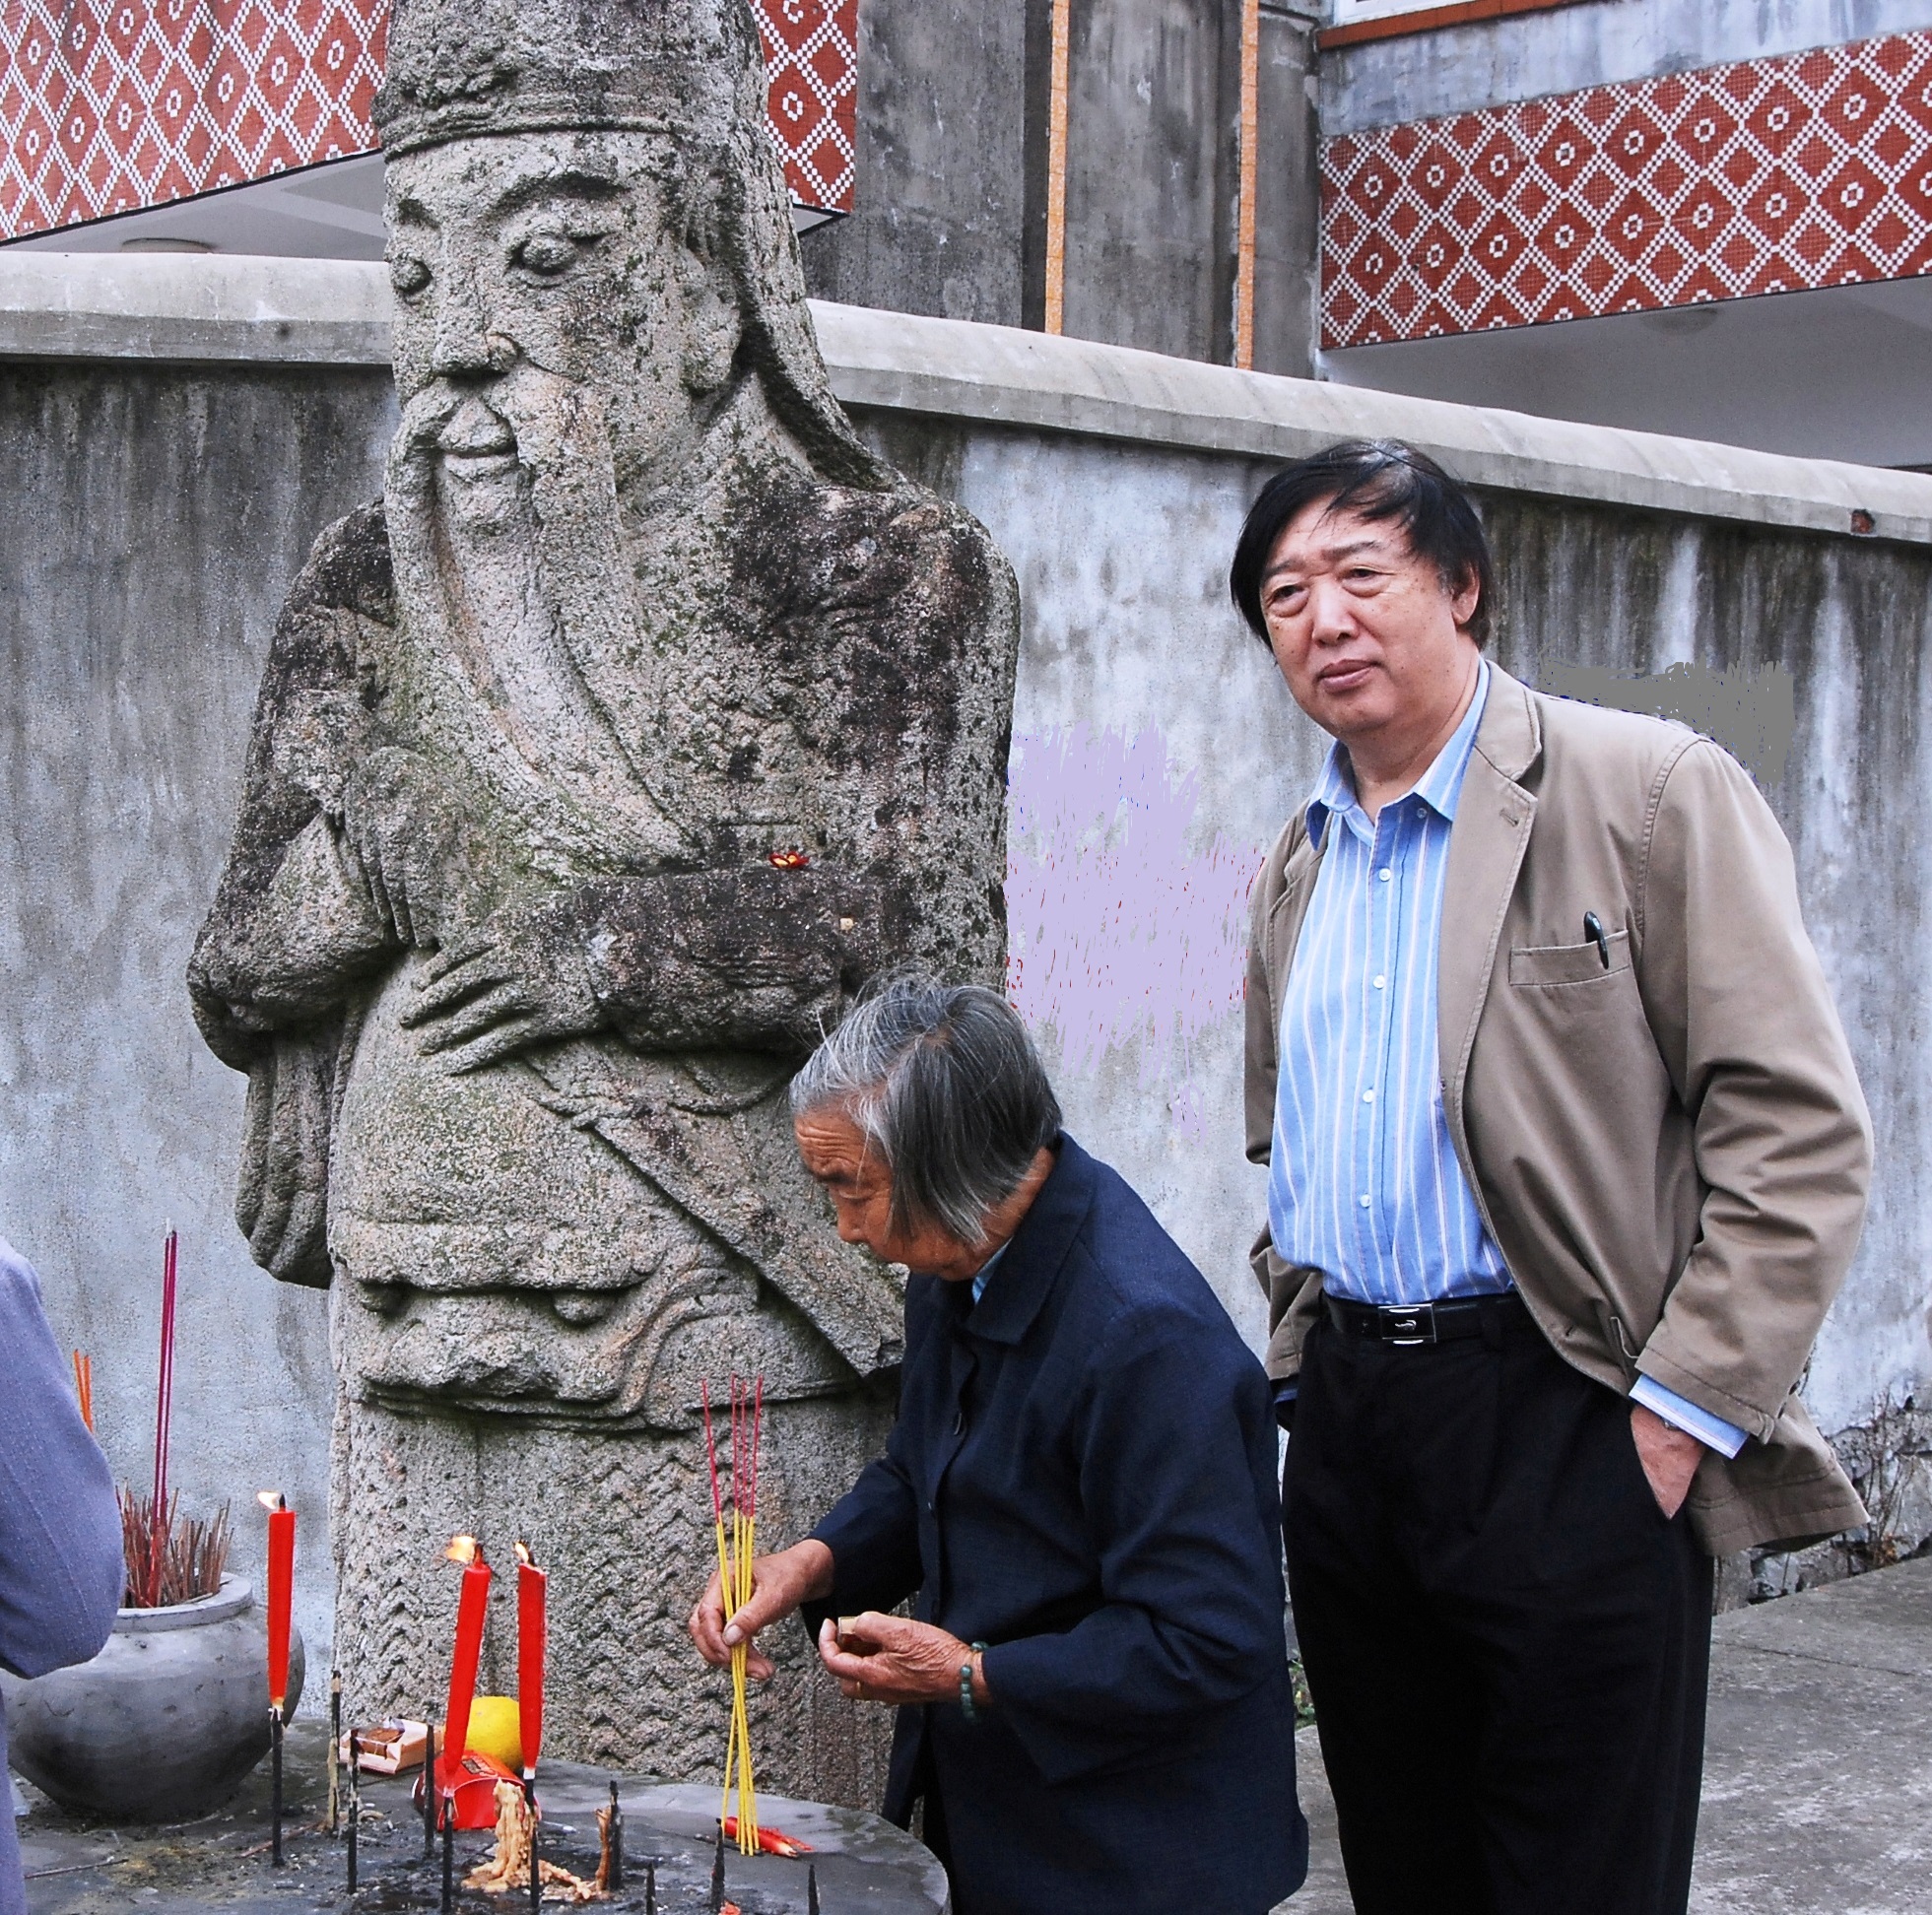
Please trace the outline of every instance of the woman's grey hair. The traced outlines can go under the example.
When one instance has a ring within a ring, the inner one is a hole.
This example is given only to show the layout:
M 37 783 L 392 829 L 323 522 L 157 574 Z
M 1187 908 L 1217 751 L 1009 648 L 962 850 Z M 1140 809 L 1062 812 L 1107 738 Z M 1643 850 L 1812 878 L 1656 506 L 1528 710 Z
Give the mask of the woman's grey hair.
M 980 985 L 950 985 L 918 973 L 897 972 L 876 981 L 806 1064 L 790 1086 L 791 1108 L 796 1117 L 834 1106 L 847 1113 L 892 1172 L 892 1222 L 897 1231 L 935 1225 L 965 1245 L 983 1241 L 985 1220 L 1020 1186 L 1039 1151 L 1053 1143 L 1062 1129 L 1060 1107 L 1033 1043 L 1018 1014 L 1001 996 Z

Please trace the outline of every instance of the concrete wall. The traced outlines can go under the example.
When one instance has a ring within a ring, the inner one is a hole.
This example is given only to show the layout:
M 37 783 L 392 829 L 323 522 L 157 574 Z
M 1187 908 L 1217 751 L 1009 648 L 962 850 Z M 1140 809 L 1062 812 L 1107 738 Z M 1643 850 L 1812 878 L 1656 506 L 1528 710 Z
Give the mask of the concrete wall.
M 1323 56 L 1320 69 L 1322 129 L 1330 135 L 1624 81 L 1932 27 L 1929 0 L 1593 0 L 1583 4 L 1336 49 Z
M 187 1014 L 182 978 L 190 943 L 225 855 L 257 677 L 280 601 L 317 528 L 376 488 L 393 406 L 380 370 L 0 363 L 0 1231 L 40 1269 L 58 1337 L 94 1355 L 98 1427 L 117 1474 L 144 1486 L 151 1468 L 162 1238 L 170 1218 L 183 1237 L 172 1477 L 196 1514 L 227 1498 L 238 1532 L 240 1566 L 259 1575 L 262 1527 L 253 1492 L 280 1486 L 292 1496 L 303 1540 L 300 1625 L 313 1641 L 330 1635 L 326 1597 L 327 1428 L 331 1403 L 324 1295 L 269 1284 L 253 1266 L 230 1215 L 243 1085 L 204 1048 Z
M 1225 601 L 1222 572 L 1236 523 L 1262 474 L 1343 431 L 1399 432 L 1430 446 L 1485 488 L 1504 577 L 1499 657 L 1533 680 L 1606 694 L 1606 678 L 1703 667 L 1657 687 L 1607 688 L 1628 703 L 1668 694 L 1754 760 L 1793 835 L 1817 938 L 1832 969 L 1878 1118 L 1883 1172 L 1869 1241 L 1833 1315 L 1813 1372 L 1812 1401 L 1828 1429 L 1865 1421 L 1872 1399 L 1932 1382 L 1923 1266 L 1932 1214 L 1922 1166 L 1932 1156 L 1917 951 L 1924 888 L 1915 832 L 1932 777 L 1921 711 L 1932 580 L 1932 482 L 1240 373 L 1037 335 L 830 307 L 818 312 L 840 396 L 893 456 L 961 498 L 990 524 L 1019 570 L 1027 605 L 1013 766 L 1014 990 L 1052 1057 L 1072 1126 L 1145 1191 L 1251 1338 L 1262 1319 L 1241 1251 L 1259 1214 L 1260 1176 L 1240 1159 L 1237 1036 L 1245 891 L 1268 839 L 1307 786 L 1324 745 L 1295 710 Z M 207 1055 L 190 1024 L 180 974 L 229 828 L 256 678 L 275 612 L 314 531 L 377 486 L 393 413 L 382 362 L 386 306 L 379 273 L 360 266 L 305 267 L 278 278 L 238 260 L 0 262 L 0 1229 L 42 1269 L 58 1334 L 96 1357 L 103 1437 L 119 1472 L 147 1469 L 160 1232 L 170 1214 L 184 1228 L 184 1292 L 175 1469 L 190 1502 L 231 1497 L 241 1519 L 244 1563 L 257 1559 L 250 1492 L 277 1484 L 302 1511 L 301 1620 L 318 1642 L 327 1635 L 323 1439 L 330 1405 L 323 1298 L 275 1287 L 251 1263 L 229 1218 L 241 1084 Z M 1788 690 L 1791 733 L 1737 730 L 1741 689 Z M 1882 536 L 1851 538 L 1854 511 Z
M 844 303 L 1015 326 L 1043 324 L 1051 0 L 1018 0 L 1000 7 L 935 7 L 930 0 L 866 0 L 862 7 L 856 213 L 804 234 L 801 247 L 814 296 Z M 1070 53 L 1065 330 L 1069 335 L 1220 363 L 1232 360 L 1238 177 L 1240 0 L 1114 0 L 1073 8 Z M 1301 374 L 1311 365 L 1315 206 L 1311 5 L 1305 0 L 1264 0 L 1259 127 L 1265 163 L 1257 206 L 1257 366 Z
M 1038 281 L 1041 212 L 1034 175 L 1043 174 L 1044 157 L 1029 145 L 1043 125 L 1043 101 L 1029 110 L 1029 84 L 1043 72 L 1040 42 L 1048 0 L 1012 0 L 1001 6 L 935 7 L 926 0 L 863 0 L 859 10 L 859 97 L 855 212 L 804 234 L 801 245 L 813 294 L 826 299 L 1015 326 L 1029 318 L 1029 283 Z

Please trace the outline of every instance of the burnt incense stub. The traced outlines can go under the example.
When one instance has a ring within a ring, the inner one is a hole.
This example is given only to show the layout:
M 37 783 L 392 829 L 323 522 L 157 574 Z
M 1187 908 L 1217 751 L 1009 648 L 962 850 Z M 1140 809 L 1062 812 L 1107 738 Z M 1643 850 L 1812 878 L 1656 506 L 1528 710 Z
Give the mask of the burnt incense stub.
M 774 1537 L 797 1535 L 849 1482 L 888 1426 L 902 1301 L 892 1273 L 842 1243 L 796 1160 L 783 1094 L 793 1069 L 869 975 L 893 960 L 997 982 L 1005 959 L 1003 772 L 1018 637 L 1013 575 L 979 524 L 877 460 L 834 403 L 811 328 L 783 187 L 766 134 L 757 31 L 737 0 L 397 0 L 383 98 L 400 423 L 382 498 L 323 533 L 287 602 L 262 684 L 233 846 L 189 974 L 207 1041 L 249 1081 L 237 1217 L 259 1263 L 284 1282 L 333 1287 L 339 1642 L 354 1715 L 398 1713 L 446 1675 L 450 1591 L 431 1565 L 451 1531 L 529 1537 L 557 1572 L 551 1711 L 561 1754 L 695 1774 L 722 1756 L 722 1693 L 677 1639 L 711 1550 L 698 1397 L 736 1370 L 766 1377 Z M 834 1795 L 866 1787 L 874 1755 L 789 1649 L 767 1712 L 774 1782 Z

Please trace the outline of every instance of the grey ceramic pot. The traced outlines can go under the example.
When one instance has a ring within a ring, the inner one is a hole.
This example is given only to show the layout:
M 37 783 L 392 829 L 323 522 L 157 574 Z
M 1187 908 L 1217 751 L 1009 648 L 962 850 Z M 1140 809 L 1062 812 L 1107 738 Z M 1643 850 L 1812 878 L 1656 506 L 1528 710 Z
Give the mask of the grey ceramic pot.
M 162 1610 L 122 1610 L 106 1646 L 93 1661 L 27 1682 L 1 1674 L 12 1766 L 64 1808 L 115 1820 L 182 1821 L 220 1808 L 268 1750 L 266 1620 L 245 1581 L 225 1575 L 219 1595 Z M 292 1637 L 289 1712 L 292 1716 L 302 1687 L 304 1658 L 300 1635 Z

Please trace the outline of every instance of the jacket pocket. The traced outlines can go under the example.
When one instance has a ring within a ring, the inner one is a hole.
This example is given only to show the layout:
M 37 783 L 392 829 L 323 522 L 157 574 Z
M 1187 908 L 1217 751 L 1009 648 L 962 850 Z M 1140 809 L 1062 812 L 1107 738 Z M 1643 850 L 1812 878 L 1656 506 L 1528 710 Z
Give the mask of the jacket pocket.
M 1609 964 L 1594 940 L 1575 945 L 1512 948 L 1509 958 L 1509 982 L 1514 987 L 1530 989 L 1584 986 L 1604 982 L 1632 969 L 1629 933 L 1621 930 L 1607 934 Z

